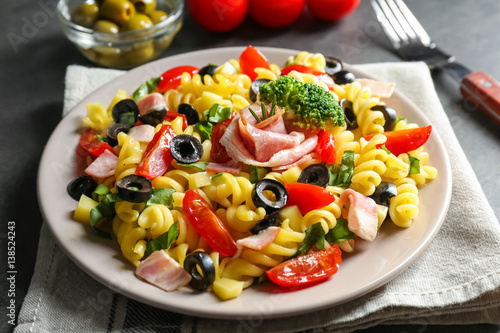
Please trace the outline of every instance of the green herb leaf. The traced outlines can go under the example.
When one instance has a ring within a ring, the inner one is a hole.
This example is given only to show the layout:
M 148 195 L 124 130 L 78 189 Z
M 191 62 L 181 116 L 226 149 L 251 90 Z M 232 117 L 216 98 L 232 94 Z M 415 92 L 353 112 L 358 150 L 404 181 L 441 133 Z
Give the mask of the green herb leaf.
M 355 152 L 351 150 L 346 150 L 343 155 L 341 164 L 336 164 L 329 167 L 330 175 L 329 186 L 337 186 L 347 188 L 350 184 L 352 175 L 354 171 L 354 160 Z
M 407 122 L 407 118 L 397 116 L 396 119 L 395 123 L 394 128 L 396 128 L 397 124 L 401 121 Z M 393 128 L 392 130 L 394 130 Z
M 104 196 L 110 194 L 111 194 L 111 192 L 107 186 L 103 184 L 100 184 L 94 191 L 92 194 L 92 199 L 95 201 L 99 201 L 99 196 Z
M 176 164 L 182 166 L 187 167 L 191 167 L 196 168 L 202 171 L 205 171 L 207 166 L 210 163 L 206 162 L 198 162 L 189 164 L 182 163 L 178 163 Z
M 206 120 L 200 120 L 199 122 L 195 124 L 195 129 L 207 140 L 211 140 L 211 134 L 213 130 L 214 126 L 212 123 Z
M 115 193 L 110 193 L 109 189 L 105 186 L 104 186 L 109 193 L 104 195 L 104 197 L 99 203 L 96 207 L 92 208 L 90 212 L 90 219 L 91 225 L 95 232 L 101 237 L 110 238 L 110 235 L 106 232 L 101 230 L 96 226 L 104 219 L 111 222 L 115 215 L 115 203 L 123 200 Z M 102 193 L 106 192 L 102 186 L 98 186 L 92 195 L 97 194 L 96 192 Z
M 131 125 L 133 126 L 135 123 L 135 117 L 133 112 L 127 112 L 119 115 L 119 123 Z
M 410 175 L 415 174 L 419 174 L 420 172 L 420 162 L 418 158 L 414 156 L 410 155 L 407 156 L 409 156 L 410 164 L 410 169 L 409 173 Z
M 173 207 L 173 200 L 172 195 L 175 191 L 174 189 L 160 188 L 155 188 L 151 197 L 146 203 L 146 206 L 150 206 L 156 204 L 164 205 L 170 209 L 174 208 Z
M 230 118 L 231 114 L 231 108 L 224 107 L 216 103 L 209 109 L 207 120 L 213 123 L 218 123 L 226 120 Z
M 268 172 L 268 168 L 264 167 L 254 166 L 255 165 L 250 165 L 250 175 L 249 179 L 252 184 L 254 184 L 258 182 L 260 180 L 264 178 L 264 177 Z
M 348 224 L 346 219 L 338 218 L 337 222 L 335 227 L 329 230 L 329 231 L 325 236 L 326 241 L 331 244 L 338 244 L 342 242 L 343 241 L 351 239 L 356 239 L 357 237 L 355 234 L 348 229 Z
M 251 107 L 248 108 L 248 109 L 254 118 L 256 119 L 257 123 L 260 123 L 262 121 Z
M 321 224 L 319 222 L 312 225 L 306 229 L 304 239 L 298 251 L 292 258 L 295 257 L 306 254 L 315 244 L 319 250 L 324 250 L 325 233 Z
M 385 145 L 382 145 L 381 148 L 383 150 L 388 154 L 392 154 L 393 153 L 389 151 Z
M 133 100 L 136 102 L 142 98 L 143 97 L 151 93 L 157 88 L 159 83 L 161 79 L 160 77 L 153 77 L 140 85 L 134 92 L 132 95 Z
M 154 239 L 149 240 L 146 246 L 146 255 L 148 256 L 154 252 L 158 250 L 168 250 L 172 244 L 177 238 L 179 234 L 178 227 L 178 222 L 176 221 L 169 229 L 168 231 Z

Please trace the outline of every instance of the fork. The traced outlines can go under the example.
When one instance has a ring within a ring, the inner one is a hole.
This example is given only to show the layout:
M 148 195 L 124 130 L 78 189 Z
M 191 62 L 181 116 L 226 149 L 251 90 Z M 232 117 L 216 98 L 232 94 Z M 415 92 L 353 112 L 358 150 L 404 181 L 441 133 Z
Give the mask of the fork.
M 404 60 L 411 61 L 424 61 L 431 70 L 440 69 L 447 73 L 460 84 L 460 90 L 464 98 L 486 114 L 500 125 L 500 83 L 484 72 L 473 72 L 465 66 L 455 61 L 455 57 L 446 53 L 437 47 L 423 27 L 402 0 L 371 0 L 371 4 L 377 18 L 396 53 Z

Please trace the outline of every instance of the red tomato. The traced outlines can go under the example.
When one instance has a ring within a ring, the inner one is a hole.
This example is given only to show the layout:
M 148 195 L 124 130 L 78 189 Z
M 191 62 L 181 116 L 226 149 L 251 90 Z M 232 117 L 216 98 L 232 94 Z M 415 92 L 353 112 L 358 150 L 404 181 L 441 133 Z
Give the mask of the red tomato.
M 381 133 L 388 138 L 385 144 L 384 144 L 386 148 L 396 156 L 400 154 L 409 152 L 416 149 L 420 147 L 427 142 L 432 130 L 432 126 L 430 125 L 425 127 L 410 129 L 395 131 L 389 131 Z M 368 141 L 372 139 L 376 134 L 371 134 L 363 138 Z
M 336 152 L 337 154 L 336 146 L 336 142 L 334 137 L 329 131 L 325 130 L 321 130 L 318 134 L 318 142 L 315 151 L 318 153 L 321 160 L 327 163 L 331 163 L 332 164 L 336 162 Z
M 95 156 L 100 156 L 106 149 L 114 153 L 112 147 L 107 143 L 100 140 L 97 136 L 97 132 L 91 128 L 88 128 L 82 135 L 80 141 L 80 146 L 84 149 L 90 153 Z
M 237 251 L 237 247 L 235 242 L 218 216 L 214 212 L 212 208 L 196 190 L 187 190 L 183 199 L 183 209 L 187 218 L 191 224 L 213 250 L 224 256 L 233 256 Z
M 166 171 L 173 159 L 170 152 L 170 143 L 175 134 L 171 126 L 165 123 L 155 135 L 152 141 L 148 145 L 141 160 L 136 168 L 136 174 L 152 179 L 163 175 Z
M 175 111 L 168 110 L 167 113 L 167 115 L 164 120 L 171 121 L 178 117 L 182 117 L 183 119 L 183 124 L 182 129 L 185 130 L 188 126 L 188 122 L 186 116 Z
M 205 29 L 216 32 L 224 32 L 233 29 L 242 23 L 246 16 L 248 8 L 248 0 L 218 0 L 214 1 L 206 0 L 187 0 L 187 4 L 189 11 L 196 22 Z
M 212 131 L 211 140 L 211 144 L 212 144 L 210 152 L 210 157 L 213 162 L 220 163 L 227 162 L 232 159 L 228 156 L 226 149 L 220 142 L 220 138 L 222 137 L 230 123 L 231 123 L 232 119 L 228 119 L 224 121 L 217 123 L 214 127 Z
M 301 183 L 290 183 L 285 185 L 285 187 L 288 193 L 288 198 L 286 206 L 297 206 L 303 215 L 307 213 L 312 210 L 321 208 L 326 206 L 335 201 L 335 196 L 331 193 L 325 189 L 316 185 Z
M 178 66 L 164 72 L 161 76 L 161 79 L 157 89 L 159 93 L 163 93 L 171 89 L 177 88 L 180 84 L 182 75 L 185 71 L 192 75 L 198 73 L 199 69 L 193 66 Z
M 319 81 L 325 83 L 327 87 L 331 90 L 333 90 L 334 84 L 334 82 L 331 76 L 326 73 L 318 71 L 312 68 L 304 66 L 304 65 L 295 64 L 286 67 L 281 70 L 281 74 L 284 75 L 289 75 L 287 74 L 294 70 L 301 73 L 305 73 L 314 75 Z
M 324 20 L 337 20 L 342 18 L 346 16 L 352 12 L 359 6 L 360 0 L 307 0 L 307 6 L 312 14 L 317 17 Z
M 269 63 L 263 54 L 254 47 L 250 45 L 243 51 L 239 58 L 239 62 L 240 68 L 241 73 L 248 75 L 253 82 L 257 78 L 258 74 L 253 71 L 257 68 L 263 68 L 270 69 Z
M 281 0 L 249 0 L 249 15 L 258 23 L 266 27 L 274 28 L 287 26 L 296 21 L 302 12 L 305 4 L 305 0 L 289 0 L 285 1 Z
M 317 282 L 325 279 L 331 276 L 337 272 L 338 268 L 342 261 L 341 256 L 341 251 L 337 245 L 334 245 L 325 251 L 319 251 L 309 254 L 297 257 L 282 263 L 267 271 L 266 274 L 270 280 L 279 285 L 284 286 L 297 286 Z

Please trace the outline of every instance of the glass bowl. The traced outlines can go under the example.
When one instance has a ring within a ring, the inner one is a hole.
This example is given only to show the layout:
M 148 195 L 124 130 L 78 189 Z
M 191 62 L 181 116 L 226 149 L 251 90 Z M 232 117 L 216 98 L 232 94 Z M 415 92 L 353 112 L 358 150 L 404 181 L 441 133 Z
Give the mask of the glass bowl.
M 58 4 L 58 17 L 65 35 L 79 50 L 89 60 L 101 66 L 120 69 L 129 69 L 145 63 L 157 58 L 171 43 L 182 26 L 184 4 L 184 0 L 156 0 L 156 9 L 168 12 L 168 17 L 164 20 L 147 28 L 116 33 L 98 32 L 72 22 L 71 15 L 85 0 L 60 0 Z

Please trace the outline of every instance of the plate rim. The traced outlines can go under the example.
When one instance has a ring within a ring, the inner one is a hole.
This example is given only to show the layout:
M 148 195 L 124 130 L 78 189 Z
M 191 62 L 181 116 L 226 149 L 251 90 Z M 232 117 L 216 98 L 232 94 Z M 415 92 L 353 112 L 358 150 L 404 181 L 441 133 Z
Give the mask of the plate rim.
M 186 56 L 210 55 L 222 53 L 239 52 L 243 51 L 245 46 L 214 48 L 183 53 L 160 59 L 125 72 L 102 86 L 97 88 L 74 106 L 68 114 L 62 118 L 52 133 L 43 151 L 37 175 L 37 193 L 40 209 L 43 217 L 58 245 L 71 260 L 87 274 L 97 281 L 125 296 L 155 307 L 180 313 L 208 318 L 234 319 L 242 315 L 249 316 L 249 308 L 243 308 L 242 311 L 228 314 L 215 310 L 200 311 L 163 303 L 142 297 L 140 293 L 120 288 L 85 265 L 82 261 L 67 245 L 67 240 L 63 239 L 56 228 L 55 222 L 49 220 L 50 213 L 45 211 L 43 187 L 43 174 L 47 166 L 50 148 L 54 145 L 59 128 L 77 114 L 89 98 L 96 94 L 98 90 L 111 86 L 138 72 L 144 72 L 146 68 L 152 68 L 164 62 L 172 62 Z M 446 187 L 444 207 L 440 212 L 437 222 L 430 233 L 411 254 L 397 266 L 382 276 L 352 293 L 349 297 L 345 297 L 336 301 L 327 301 L 319 302 L 306 308 L 300 307 L 295 309 L 264 314 L 260 312 L 254 314 L 266 318 L 277 318 L 304 313 L 335 306 L 360 297 L 387 283 L 399 275 L 417 259 L 430 244 L 439 231 L 446 217 L 451 199 L 451 167 L 449 157 L 442 140 L 437 131 L 433 131 L 432 135 L 442 149 L 445 165 Z M 432 124 L 426 114 L 412 101 L 396 89 L 394 95 L 405 103 L 420 111 L 420 115 L 428 124 Z M 295 54 L 300 51 L 290 49 L 254 46 L 264 54 L 271 53 Z M 362 71 L 349 64 L 345 64 L 346 68 L 361 73 L 365 77 L 372 77 Z

